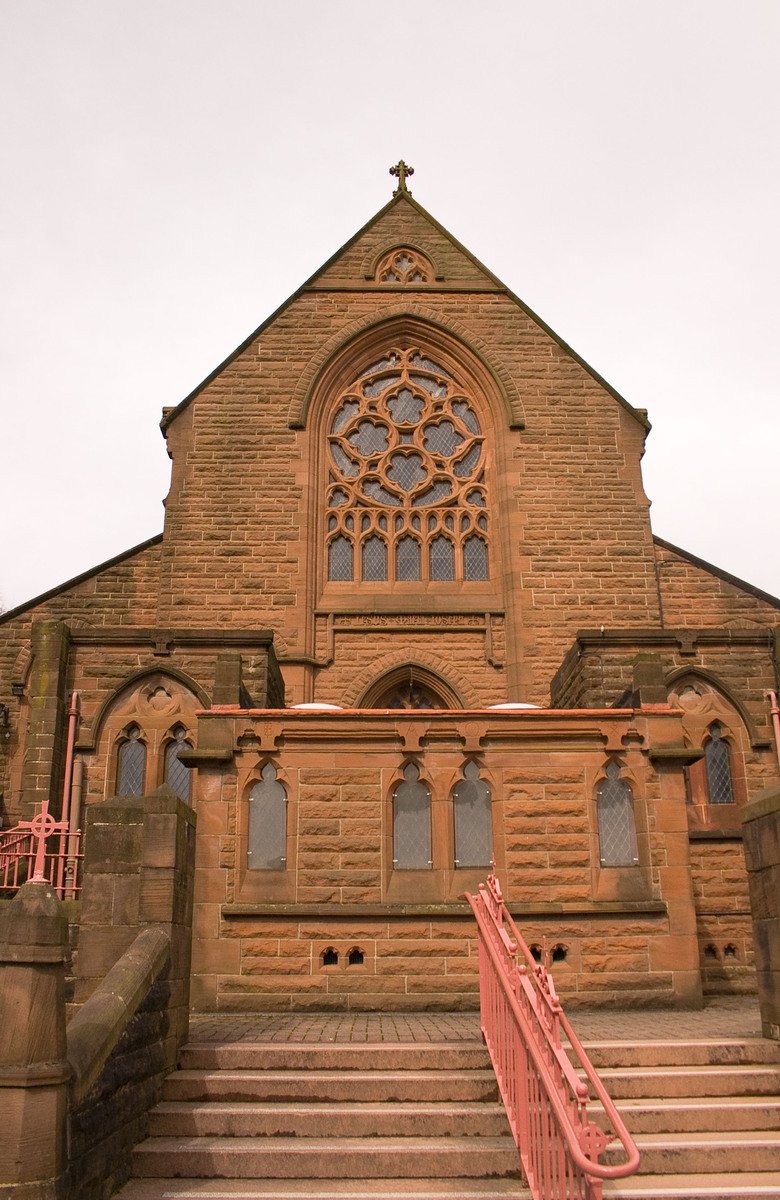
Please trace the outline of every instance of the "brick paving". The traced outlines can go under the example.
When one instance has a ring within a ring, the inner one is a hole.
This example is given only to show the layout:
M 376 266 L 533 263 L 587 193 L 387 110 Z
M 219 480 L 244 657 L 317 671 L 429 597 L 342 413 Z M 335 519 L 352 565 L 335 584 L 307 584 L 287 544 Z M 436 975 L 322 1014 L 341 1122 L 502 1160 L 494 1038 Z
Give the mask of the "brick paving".
M 477 1013 L 350 1013 L 268 1014 L 193 1014 L 190 1019 L 190 1040 L 196 1042 L 221 1042 L 323 1043 L 338 1042 L 369 1043 L 461 1042 L 480 1039 L 479 1021 Z M 575 1031 L 582 1041 L 716 1040 L 761 1036 L 760 1018 L 756 997 L 711 998 L 702 1010 L 575 1010 L 569 1013 Z

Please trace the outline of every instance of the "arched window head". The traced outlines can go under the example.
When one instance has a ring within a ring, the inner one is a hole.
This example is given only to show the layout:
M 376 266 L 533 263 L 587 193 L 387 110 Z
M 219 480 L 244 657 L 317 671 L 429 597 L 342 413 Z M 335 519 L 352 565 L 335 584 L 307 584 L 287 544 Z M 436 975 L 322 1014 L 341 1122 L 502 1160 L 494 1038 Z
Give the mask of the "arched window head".
M 132 724 L 126 729 L 124 738 L 118 747 L 116 790 L 119 796 L 140 796 L 144 795 L 146 767 L 146 746 L 141 737 L 141 731 L 138 725 Z
M 433 281 L 434 275 L 430 260 L 420 252 L 410 247 L 400 247 L 389 252 L 380 259 L 375 275 L 376 281 L 384 283 L 420 283 Z
M 248 868 L 255 870 L 283 870 L 286 866 L 286 834 L 287 800 L 285 788 L 277 778 L 276 768 L 269 762 L 262 768 L 260 780 L 251 788 L 249 799 L 248 847 Z
M 598 786 L 597 803 L 600 856 L 601 865 L 607 867 L 632 866 L 638 863 L 638 850 L 632 796 L 629 785 L 622 779 L 619 763 L 612 761 L 607 766 L 604 778 Z
M 721 726 L 715 722 L 708 730 L 709 736 L 704 746 L 708 796 L 710 805 L 734 804 L 734 795 L 730 755 L 728 743 L 723 739 Z
M 413 664 L 397 666 L 370 685 L 358 701 L 358 707 L 380 709 L 456 709 L 464 707 L 463 701 L 445 681 L 431 671 Z
M 179 797 L 186 803 L 190 803 L 191 787 L 191 771 L 181 763 L 179 756 L 182 752 L 191 748 L 191 744 L 186 737 L 186 731 L 183 725 L 176 725 L 172 731 L 172 737 L 165 748 L 165 781 Z
M 490 787 L 479 777 L 479 767 L 471 760 L 464 767 L 462 780 L 457 783 L 453 791 L 455 846 L 455 868 L 489 867 L 493 860 L 491 806 Z
M 431 801 L 429 789 L 420 779 L 420 771 L 415 763 L 407 763 L 402 770 L 403 780 L 397 784 L 393 796 L 393 866 L 397 869 L 430 869 L 432 865 L 431 856 Z
M 327 575 L 330 582 L 350 581 L 406 583 L 487 581 L 489 574 L 489 522 L 485 476 L 484 438 L 476 408 L 452 372 L 417 349 L 388 348 L 384 356 L 366 367 L 340 396 L 328 427 L 328 475 L 326 505 Z

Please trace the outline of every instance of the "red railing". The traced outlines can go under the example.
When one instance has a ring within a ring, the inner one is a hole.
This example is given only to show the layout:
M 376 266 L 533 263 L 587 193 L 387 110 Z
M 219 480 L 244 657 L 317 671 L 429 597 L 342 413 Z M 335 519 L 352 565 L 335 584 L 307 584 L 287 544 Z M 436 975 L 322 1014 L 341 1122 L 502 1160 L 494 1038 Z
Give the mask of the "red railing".
M 82 856 L 80 849 L 80 831 L 70 832 L 67 821 L 57 821 L 48 810 L 48 803 L 44 802 L 32 820 L 19 822 L 17 826 L 0 834 L 0 894 L 16 891 L 25 882 L 32 880 L 50 883 L 61 899 L 73 898 L 80 889 L 78 878 L 79 862 Z
M 551 976 L 543 964 L 536 963 L 505 906 L 498 880 L 492 874 L 475 896 L 466 895 L 478 923 L 481 1025 L 526 1179 L 535 1200 L 602 1200 L 602 1180 L 625 1177 L 637 1171 L 639 1152 L 561 1008 Z M 626 1156 L 624 1161 L 613 1165 L 599 1162 L 600 1155 L 617 1140 Z M 587 1104 L 592 1097 L 601 1103 L 608 1127 L 606 1131 L 588 1117 Z M 568 1042 L 568 1051 L 562 1046 L 562 1033 Z

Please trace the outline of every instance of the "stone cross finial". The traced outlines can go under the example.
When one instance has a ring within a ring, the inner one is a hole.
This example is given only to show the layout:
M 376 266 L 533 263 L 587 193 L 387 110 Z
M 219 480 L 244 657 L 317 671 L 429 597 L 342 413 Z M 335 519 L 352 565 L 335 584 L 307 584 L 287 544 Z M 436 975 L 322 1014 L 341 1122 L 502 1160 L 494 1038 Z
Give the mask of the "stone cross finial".
M 414 174 L 414 168 L 407 165 L 402 159 L 397 164 L 389 169 L 389 173 L 398 178 L 398 185 L 393 194 L 394 196 L 402 193 L 411 194 L 406 185 L 406 178 Z

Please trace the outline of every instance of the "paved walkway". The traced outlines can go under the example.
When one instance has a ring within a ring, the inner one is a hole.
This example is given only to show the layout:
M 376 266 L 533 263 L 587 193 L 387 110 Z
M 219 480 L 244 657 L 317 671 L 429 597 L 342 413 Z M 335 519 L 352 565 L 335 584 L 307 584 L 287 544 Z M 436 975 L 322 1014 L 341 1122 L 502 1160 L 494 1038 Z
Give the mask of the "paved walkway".
M 361 1043 L 394 1042 L 404 1043 L 479 1040 L 479 1016 L 475 1013 L 311 1013 L 307 1014 L 192 1014 L 190 1021 L 190 1040 L 198 1042 L 236 1041 L 285 1043 L 350 1042 Z M 722 997 L 710 1000 L 702 1010 L 573 1010 L 568 1014 L 576 1032 L 582 1041 L 721 1040 L 761 1036 L 759 1012 L 756 997 Z

